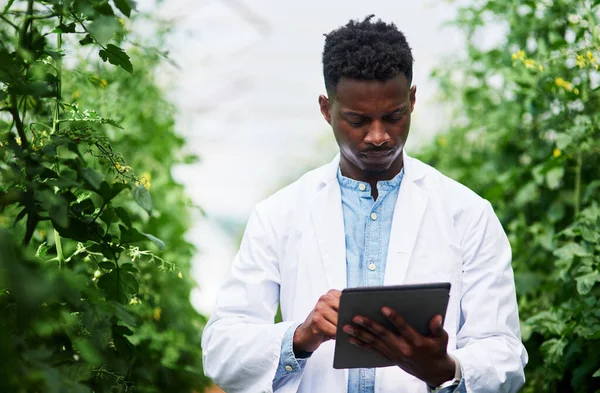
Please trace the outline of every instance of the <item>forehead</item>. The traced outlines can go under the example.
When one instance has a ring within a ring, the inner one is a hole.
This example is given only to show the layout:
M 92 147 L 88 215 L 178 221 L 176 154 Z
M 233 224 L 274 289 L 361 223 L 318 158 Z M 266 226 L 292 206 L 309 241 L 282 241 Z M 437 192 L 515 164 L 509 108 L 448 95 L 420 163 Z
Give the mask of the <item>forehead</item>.
M 410 89 L 406 77 L 402 74 L 386 81 L 362 80 L 353 79 L 342 77 L 337 86 L 334 101 L 344 109 L 349 109 L 361 112 L 369 112 L 388 111 L 394 109 L 403 104 L 406 103 Z

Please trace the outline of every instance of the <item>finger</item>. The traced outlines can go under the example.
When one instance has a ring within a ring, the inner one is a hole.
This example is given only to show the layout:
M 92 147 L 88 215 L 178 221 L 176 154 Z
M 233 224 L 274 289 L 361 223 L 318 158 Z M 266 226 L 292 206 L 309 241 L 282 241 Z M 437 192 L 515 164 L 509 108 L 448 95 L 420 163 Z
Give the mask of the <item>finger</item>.
M 330 290 L 323 298 L 324 302 L 331 308 L 337 312 L 338 310 L 339 312 L 340 295 L 337 294 L 337 292 L 342 293 L 340 292 L 335 290 Z
M 442 320 L 441 315 L 435 315 L 430 321 L 429 326 L 431 334 L 434 337 L 438 337 L 440 336 L 442 331 L 443 331 L 442 324 Z
M 339 299 L 341 296 L 342 292 L 338 290 L 334 289 L 330 289 L 328 292 L 328 294 L 329 294 L 335 298 Z
M 393 347 L 389 345 L 382 340 L 378 337 L 374 337 L 374 342 L 369 342 L 365 341 L 357 336 L 361 336 L 359 332 L 356 336 L 350 336 L 349 342 L 352 344 L 368 350 L 372 352 L 377 353 L 382 356 L 394 362 L 398 363 L 400 360 Z
M 331 308 L 322 311 L 322 315 L 325 319 L 336 327 L 337 327 L 338 319 L 338 314 L 337 310 Z
M 367 344 L 373 344 L 379 339 L 368 331 L 358 326 L 348 325 L 343 326 L 343 331 L 353 337 Z
M 387 339 L 391 332 L 386 328 L 382 325 L 375 321 L 374 321 L 362 316 L 358 315 L 353 318 L 352 321 L 357 324 L 366 329 L 375 335 Z
M 424 338 L 420 334 L 413 329 L 404 319 L 404 318 L 397 314 L 395 311 L 388 307 L 383 307 L 381 310 L 384 315 L 389 319 L 396 328 L 400 334 L 410 345 L 414 345 L 422 340 Z
M 443 328 L 443 319 L 441 315 L 436 315 L 431 319 L 430 324 L 431 337 L 439 339 L 447 339 L 447 334 Z

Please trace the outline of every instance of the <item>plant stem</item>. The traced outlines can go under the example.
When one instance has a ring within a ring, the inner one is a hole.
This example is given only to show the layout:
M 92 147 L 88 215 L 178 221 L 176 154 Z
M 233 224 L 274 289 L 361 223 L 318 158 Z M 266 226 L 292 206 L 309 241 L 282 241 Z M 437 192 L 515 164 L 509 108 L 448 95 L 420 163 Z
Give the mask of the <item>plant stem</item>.
M 63 264 L 65 260 L 62 248 L 61 239 L 60 235 L 56 229 L 54 229 L 54 237 L 57 254 L 57 259 L 59 264 L 59 268 L 62 268 Z
M 576 171 L 574 199 L 574 210 L 575 218 L 579 214 L 580 210 L 581 188 L 581 183 L 582 161 L 582 152 L 578 152 L 577 158 Z

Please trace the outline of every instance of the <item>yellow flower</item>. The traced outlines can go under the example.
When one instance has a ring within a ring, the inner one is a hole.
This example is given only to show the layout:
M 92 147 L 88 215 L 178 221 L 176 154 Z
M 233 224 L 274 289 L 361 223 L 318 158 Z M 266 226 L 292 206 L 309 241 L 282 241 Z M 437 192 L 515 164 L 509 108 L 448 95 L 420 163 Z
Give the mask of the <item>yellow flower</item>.
M 557 148 L 556 147 L 553 151 L 553 156 L 555 157 L 559 157 L 561 155 L 561 151 Z
M 153 317 L 156 321 L 160 320 L 161 316 L 161 309 L 157 307 L 155 309 L 154 307 Z
M 81 92 L 78 88 L 78 90 L 74 91 L 72 95 L 72 98 L 75 99 L 79 98 L 81 94 Z
M 16 139 L 17 144 L 20 146 L 22 142 L 20 137 L 17 136 Z
M 45 230 L 40 230 L 39 233 L 42 238 L 43 238 L 47 235 L 46 234 Z
M 555 84 L 559 87 L 564 88 L 564 89 L 569 91 L 573 91 L 573 85 L 569 82 L 565 81 L 563 78 L 559 77 L 558 77 L 556 78 L 555 79 Z
M 538 68 L 541 73 L 544 69 L 543 65 L 540 64 L 539 66 L 538 64 Z
M 144 186 L 145 188 L 149 190 L 151 186 L 151 175 L 149 172 L 145 172 L 142 176 L 140 180 L 140 181 Z
M 443 147 L 446 147 L 448 145 L 448 141 L 447 138 L 443 137 L 438 137 L 438 144 Z
M 530 69 L 534 68 L 536 64 L 534 60 L 528 59 L 526 60 L 524 60 L 524 65 L 525 63 L 526 68 Z
M 582 68 L 587 64 L 585 58 L 581 55 L 576 55 L 576 65 L 580 68 Z
M 512 60 L 524 60 L 526 56 L 525 52 L 523 50 L 519 49 L 518 51 L 513 53 L 511 57 L 512 57 Z
M 100 82 L 100 86 L 101 88 L 105 88 L 108 84 L 107 80 L 105 79 L 101 79 Z
M 574 88 L 573 91 L 575 95 L 579 95 L 579 93 L 580 93 L 578 88 Z
M 587 51 L 587 55 L 586 53 L 588 60 L 592 61 L 592 60 L 594 57 L 591 51 Z
M 178 275 L 178 276 L 181 280 L 183 277 L 182 272 L 179 272 Z
M 122 26 L 123 24 L 124 26 L 125 22 L 123 18 L 119 18 L 119 21 Z

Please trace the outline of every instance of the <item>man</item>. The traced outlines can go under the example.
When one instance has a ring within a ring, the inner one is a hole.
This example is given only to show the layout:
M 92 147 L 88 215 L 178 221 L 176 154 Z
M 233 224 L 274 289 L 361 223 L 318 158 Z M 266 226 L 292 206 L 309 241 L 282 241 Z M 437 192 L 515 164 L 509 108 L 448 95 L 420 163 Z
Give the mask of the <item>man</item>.
M 416 102 L 416 86 L 411 87 L 413 57 L 403 34 L 392 24 L 372 20 L 372 16 L 360 22 L 354 20 L 327 35 L 322 59 L 327 97 L 319 96 L 320 111 L 332 128 L 340 150 L 339 159 L 309 173 L 256 206 L 250 218 L 229 279 L 218 297 L 215 312 L 203 334 L 204 372 L 227 392 L 379 393 L 396 392 L 516 392 L 523 383 L 527 355 L 521 343 L 510 247 L 506 236 L 489 203 L 461 185 L 406 154 L 404 148 L 409 132 L 411 115 Z M 424 338 L 405 323 L 401 316 L 386 307 L 381 310 L 397 328 L 397 333 L 358 315 L 344 330 L 351 335 L 351 343 L 377 352 L 398 364 L 393 368 L 337 370 L 332 368 L 340 290 L 346 287 L 420 283 L 449 281 L 452 285 L 445 322 L 439 315 L 430 321 L 431 335 Z M 272 323 L 279 303 L 284 322 Z

